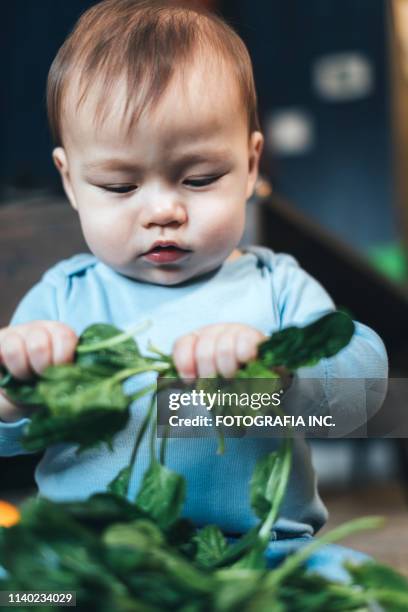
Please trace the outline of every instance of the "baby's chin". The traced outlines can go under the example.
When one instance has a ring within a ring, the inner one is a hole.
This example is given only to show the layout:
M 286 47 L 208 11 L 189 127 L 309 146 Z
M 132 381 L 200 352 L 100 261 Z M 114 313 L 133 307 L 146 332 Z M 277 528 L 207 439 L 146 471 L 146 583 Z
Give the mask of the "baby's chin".
M 154 284 L 162 286 L 175 286 L 197 280 L 201 280 L 201 278 L 212 274 L 216 272 L 222 264 L 223 263 L 215 263 L 211 266 L 193 267 L 173 265 L 153 266 L 147 269 L 139 269 L 128 266 L 124 267 L 110 266 L 118 273 L 136 281 L 150 284 Z

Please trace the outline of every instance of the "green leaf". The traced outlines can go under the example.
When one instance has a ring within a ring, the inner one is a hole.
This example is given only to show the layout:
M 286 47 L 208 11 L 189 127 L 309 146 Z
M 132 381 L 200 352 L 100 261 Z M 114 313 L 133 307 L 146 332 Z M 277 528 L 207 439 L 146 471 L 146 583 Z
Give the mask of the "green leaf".
M 0 367 L 0 388 L 4 387 L 8 384 L 9 384 L 12 378 L 12 377 L 11 373 L 1 366 Z
M 153 587 L 153 594 L 155 598 L 162 597 L 161 591 L 162 587 L 170 589 L 165 598 L 172 596 L 171 585 L 173 589 L 173 596 L 176 601 L 184 598 L 187 593 L 194 594 L 211 593 L 214 586 L 213 580 L 194 566 L 175 551 L 167 547 L 161 530 L 150 521 L 137 521 L 124 525 L 113 525 L 103 534 L 103 541 L 109 548 L 110 563 L 114 563 L 118 570 L 129 576 L 129 582 L 139 595 L 145 596 L 142 586 L 149 590 Z M 147 575 L 151 575 L 155 571 L 155 582 L 146 581 Z M 149 600 L 152 596 L 152 593 L 148 593 Z
M 108 491 L 117 495 L 121 496 L 126 497 L 128 489 L 130 478 L 132 471 L 132 466 L 128 465 L 121 469 L 115 478 L 109 483 L 108 487 Z
M 279 449 L 259 460 L 256 465 L 254 471 L 250 484 L 250 495 L 251 505 L 254 511 L 262 521 L 262 523 L 259 528 L 259 536 L 261 541 L 266 545 L 270 537 L 270 531 L 277 518 L 285 493 L 290 474 L 291 464 L 291 455 L 292 439 L 286 438 L 281 441 Z
M 165 528 L 172 524 L 179 517 L 185 496 L 185 481 L 182 476 L 170 470 L 156 461 L 154 461 L 145 473 L 136 500 L 136 504 L 156 520 L 161 527 Z
M 286 558 L 284 562 L 273 572 L 266 578 L 266 583 L 273 587 L 280 584 L 292 574 L 297 571 L 314 552 L 326 544 L 335 542 L 361 530 L 371 529 L 380 527 L 384 522 L 383 517 L 371 516 L 354 519 L 338 526 L 325 534 L 319 538 L 317 538 Z
M 244 366 L 237 370 L 235 374 L 234 378 L 238 379 L 247 378 L 278 379 L 280 380 L 279 374 L 278 374 L 265 365 L 262 361 L 255 359 L 257 360 L 250 361 Z
M 268 339 L 259 345 L 258 355 L 265 367 L 285 366 L 290 370 L 295 370 L 301 367 L 316 364 L 319 360 L 335 355 L 349 343 L 353 335 L 355 326 L 351 318 L 343 312 L 337 311 L 323 316 L 311 324 L 304 327 L 292 326 L 275 333 Z
M 110 492 L 104 492 L 100 493 L 96 493 L 87 499 L 82 501 L 60 502 L 59 506 L 63 512 L 65 512 L 71 516 L 78 522 L 86 526 L 93 531 L 99 532 L 112 524 L 121 522 L 122 523 L 133 521 L 142 518 L 147 518 L 147 514 L 126 499 Z
M 234 612 L 238 610 L 245 612 L 279 612 L 279 608 L 273 607 L 274 603 L 272 596 L 269 600 L 270 607 L 258 608 L 253 607 L 253 598 L 257 591 L 260 577 L 259 572 L 246 571 L 241 569 L 227 569 L 216 572 L 217 586 L 214 593 L 214 609 L 218 612 Z
M 105 442 L 111 447 L 114 435 L 125 427 L 129 418 L 129 409 L 123 411 L 102 409 L 88 410 L 81 414 L 66 415 L 58 416 L 50 415 L 48 409 L 42 408 L 35 411 L 25 429 L 22 438 L 22 445 L 26 450 L 35 452 L 43 450 L 49 446 L 63 442 L 71 442 L 79 445 L 78 452 Z
M 57 366 L 50 366 L 44 372 L 36 387 L 36 392 L 41 399 L 42 408 L 34 412 L 22 439 L 23 446 L 29 451 L 40 451 L 52 444 L 63 442 L 78 443 L 80 451 L 104 441 L 111 445 L 113 436 L 128 423 L 130 399 L 124 394 L 121 382 L 113 377 L 108 378 L 104 376 L 105 369 L 99 365 L 95 366 L 80 367 L 76 363 Z
M 143 552 L 144 553 L 151 551 L 154 547 L 163 545 L 165 541 L 161 531 L 152 521 L 144 519 L 140 519 L 126 524 L 113 524 L 103 533 L 103 540 L 107 545 L 129 547 Z
M 77 347 L 76 363 L 82 366 L 97 364 L 105 365 L 119 369 L 137 365 L 137 361 L 141 358 L 140 352 L 136 342 L 133 338 L 128 338 L 122 342 L 106 348 L 98 348 L 89 352 L 81 352 L 81 349 L 95 347 L 115 337 L 122 335 L 122 331 L 110 324 L 93 324 L 84 330 L 79 339 Z
M 231 566 L 231 568 L 238 569 L 262 570 L 267 567 L 267 562 L 265 554 L 265 551 L 267 547 L 267 544 L 264 539 L 261 539 L 258 535 L 258 537 L 253 544 L 250 550 Z
M 351 562 L 345 562 L 345 566 L 355 583 L 368 588 L 381 586 L 383 588 L 391 590 L 399 590 L 408 594 L 408 579 L 387 566 L 371 560 L 357 565 Z
M 372 560 L 358 564 L 346 561 L 343 565 L 351 577 L 352 583 L 367 590 L 377 602 L 386 606 L 386 610 L 393 610 L 393 612 L 405 612 L 408 605 L 408 579 L 389 567 Z
M 258 531 L 257 527 L 250 530 L 233 543 L 229 545 L 220 558 L 213 564 L 213 568 L 219 568 L 231 565 L 243 558 L 256 546 L 259 540 Z
M 262 519 L 266 518 L 271 508 L 280 482 L 283 460 L 283 454 L 275 451 L 259 460 L 256 465 L 250 483 L 250 498 L 251 506 L 257 516 Z
M 77 523 L 59 504 L 41 498 L 32 500 L 23 505 L 20 523 L 3 531 L 0 546 L 0 563 L 8 573 L 8 579 L 3 581 L 1 587 L 6 586 L 8 590 L 75 591 L 77 596 L 77 604 L 80 609 L 96 609 L 106 612 L 119 608 L 120 603 L 129 595 L 125 585 L 120 583 L 104 563 L 104 552 L 102 542 L 90 531 Z M 50 605 L 41 609 L 50 609 Z
M 51 366 L 44 371 L 43 376 L 38 385 L 38 392 L 51 413 L 57 415 L 69 415 L 80 414 L 87 410 L 107 409 L 120 411 L 125 410 L 129 402 L 123 391 L 121 382 L 113 377 L 107 378 L 105 374 L 100 375 L 100 370 L 92 367 L 88 368 L 70 364 L 63 366 Z
M 223 556 L 228 547 L 227 541 L 219 528 L 214 525 L 209 525 L 199 530 L 194 539 L 197 545 L 197 552 L 194 560 L 202 567 L 211 567 L 223 558 Z
M 9 399 L 13 402 L 29 405 L 33 405 L 37 406 L 42 404 L 42 398 L 37 389 L 37 379 L 30 381 L 24 381 L 14 378 L 8 371 L 3 378 L 0 385 L 5 391 Z
M 270 587 L 265 587 L 261 579 L 258 583 L 256 591 L 248 602 L 248 610 L 256 612 L 263 612 L 269 610 L 275 612 L 275 607 L 269 607 L 271 602 L 278 604 L 276 609 L 291 612 L 306 612 L 347 611 L 358 610 L 362 612 L 368 611 L 367 605 L 368 599 L 361 591 L 349 585 L 331 581 L 316 573 L 309 573 L 299 568 L 297 572 L 290 576 L 278 588 Z

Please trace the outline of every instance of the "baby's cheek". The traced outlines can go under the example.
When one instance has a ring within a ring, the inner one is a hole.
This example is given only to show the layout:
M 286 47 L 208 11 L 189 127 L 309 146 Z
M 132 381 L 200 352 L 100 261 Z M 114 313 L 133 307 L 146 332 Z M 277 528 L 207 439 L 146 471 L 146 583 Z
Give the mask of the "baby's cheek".
M 82 230 L 86 241 L 91 251 L 98 257 L 110 263 L 120 265 L 127 262 L 127 254 L 129 242 L 129 224 L 124 223 L 122 219 L 119 219 L 114 215 L 101 214 L 97 215 L 92 212 L 83 215 L 81 219 Z
M 202 231 L 203 240 L 215 251 L 224 251 L 229 252 L 231 248 L 236 246 L 240 239 L 245 225 L 245 215 L 240 206 L 222 205 L 211 216 L 203 226 Z

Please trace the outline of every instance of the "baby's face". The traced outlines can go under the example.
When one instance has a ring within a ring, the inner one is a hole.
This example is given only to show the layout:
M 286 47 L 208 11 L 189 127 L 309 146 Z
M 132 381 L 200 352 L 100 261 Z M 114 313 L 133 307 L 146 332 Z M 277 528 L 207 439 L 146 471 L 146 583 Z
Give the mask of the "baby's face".
M 91 93 L 77 115 L 70 111 L 69 94 L 64 122 L 64 148 L 54 149 L 53 157 L 63 179 L 65 189 L 72 205 L 78 212 L 84 236 L 91 251 L 101 260 L 119 273 L 138 280 L 165 285 L 173 285 L 214 269 L 227 259 L 232 259 L 239 255 L 236 249 L 244 228 L 246 199 L 253 193 L 263 141 L 261 132 L 254 132 L 248 141 L 246 113 L 240 108 L 234 82 L 226 70 L 223 75 L 197 67 L 187 73 L 185 91 L 177 77 L 171 83 L 154 111 L 145 112 L 129 132 L 118 118 L 126 94 L 119 88 L 110 113 L 99 129 L 94 127 L 95 101 Z

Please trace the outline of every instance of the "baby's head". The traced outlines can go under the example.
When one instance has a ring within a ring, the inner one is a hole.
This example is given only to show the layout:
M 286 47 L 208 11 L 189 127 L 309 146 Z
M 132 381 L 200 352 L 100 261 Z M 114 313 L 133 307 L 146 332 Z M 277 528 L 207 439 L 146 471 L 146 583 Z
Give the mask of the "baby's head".
M 91 251 L 108 266 L 131 278 L 166 285 L 173 285 L 212 270 L 239 255 L 236 249 L 244 229 L 246 201 L 254 189 L 263 142 L 258 122 L 255 90 L 251 62 L 244 44 L 237 34 L 217 16 L 179 3 L 130 0 L 106 0 L 86 11 L 60 50 L 51 68 L 48 83 L 48 114 L 56 146 L 53 156 L 71 204 L 78 212 L 85 239 Z

